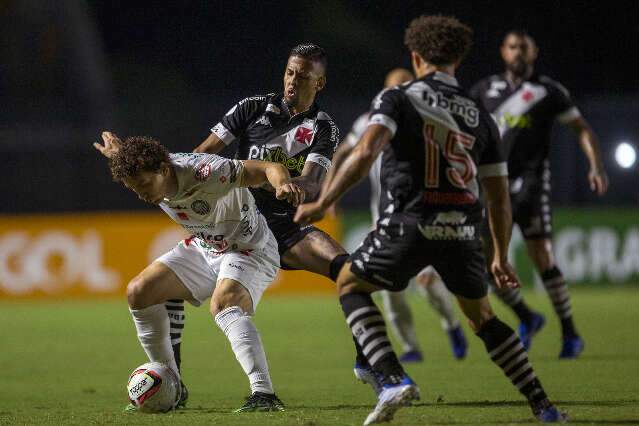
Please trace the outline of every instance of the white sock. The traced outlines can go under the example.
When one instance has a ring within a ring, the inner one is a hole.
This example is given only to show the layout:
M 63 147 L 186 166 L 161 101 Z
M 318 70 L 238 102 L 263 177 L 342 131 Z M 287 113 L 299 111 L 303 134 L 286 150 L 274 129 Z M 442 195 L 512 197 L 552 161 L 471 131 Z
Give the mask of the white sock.
M 164 304 L 159 304 L 140 309 L 130 309 L 137 332 L 138 338 L 146 354 L 150 361 L 166 363 L 179 375 L 178 369 L 175 361 L 170 339 L 169 332 L 170 327 L 168 314 Z
M 459 322 L 455 315 L 453 306 L 450 294 L 439 275 L 433 271 L 432 281 L 426 287 L 426 292 L 428 296 L 428 300 L 431 305 L 439 314 L 441 319 L 441 323 L 444 330 L 448 331 L 459 326 Z
M 228 338 L 236 358 L 242 367 L 249 379 L 251 391 L 272 394 L 274 393 L 268 369 L 266 357 L 259 334 L 249 315 L 245 314 L 239 306 L 232 306 L 218 313 L 215 317 L 215 322 Z
M 404 292 L 398 292 L 382 291 L 381 295 L 387 319 L 392 330 L 401 345 L 404 352 L 413 351 L 419 351 L 420 349 L 414 328 L 412 314 Z

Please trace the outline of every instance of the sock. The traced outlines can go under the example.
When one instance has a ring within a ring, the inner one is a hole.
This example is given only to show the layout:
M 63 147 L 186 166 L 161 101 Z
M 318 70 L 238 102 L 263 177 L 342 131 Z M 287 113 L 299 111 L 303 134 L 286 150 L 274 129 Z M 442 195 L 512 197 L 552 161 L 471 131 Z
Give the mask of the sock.
M 561 322 L 563 336 L 568 336 L 572 337 L 577 335 L 572 318 L 571 305 L 571 301 L 567 284 L 560 270 L 555 266 L 541 273 L 541 278 L 553 305 L 555 311 Z
M 426 287 L 426 291 L 430 305 L 437 311 L 440 316 L 442 326 L 446 332 L 456 328 L 460 325 L 455 315 L 453 306 L 450 295 L 439 275 L 435 274 L 432 281 Z
M 166 363 L 179 375 L 179 370 L 175 361 L 169 335 L 169 320 L 165 306 L 160 304 L 141 309 L 130 309 L 137 332 L 140 343 L 150 361 Z
M 330 264 L 329 269 L 329 275 L 331 280 L 336 281 L 339 274 L 343 266 L 349 258 L 349 254 L 340 254 L 333 258 Z
M 533 312 L 524 301 L 519 288 L 512 289 L 508 288 L 500 289 L 495 285 L 493 276 L 490 273 L 489 278 L 490 282 L 495 294 L 501 301 L 512 309 L 522 323 L 530 323 L 533 316 Z
M 497 318 L 494 317 L 483 325 L 482 329 L 476 334 L 481 338 L 492 361 L 500 367 L 504 373 L 523 395 L 532 403 L 536 403 L 548 398 L 529 361 L 528 356 L 520 340 L 513 330 Z
M 357 364 L 365 368 L 370 366 L 366 357 L 364 354 L 362 349 L 357 340 L 354 336 L 352 336 L 356 351 L 356 364 Z
M 230 343 L 237 360 L 243 369 L 249 380 L 252 393 L 259 392 L 270 394 L 274 394 L 274 392 L 268 368 L 266 357 L 259 334 L 249 315 L 245 314 L 238 306 L 233 306 L 227 308 L 220 312 L 215 316 L 215 322 L 227 337 Z
M 414 328 L 412 313 L 406 299 L 404 292 L 397 292 L 383 291 L 381 293 L 385 314 L 392 331 L 399 341 L 404 352 L 413 351 L 419 351 L 420 349 Z
M 375 372 L 379 373 L 382 378 L 382 384 L 395 384 L 400 382 L 405 374 L 392 348 L 386 332 L 384 321 L 381 314 L 368 293 L 350 293 L 340 297 L 340 301 L 348 325 L 361 348 L 364 355 Z
M 181 347 L 182 335 L 184 327 L 185 314 L 184 311 L 184 300 L 174 299 L 173 300 L 169 300 L 164 304 L 167 310 L 170 323 L 170 333 L 171 343 L 177 368 L 181 370 Z

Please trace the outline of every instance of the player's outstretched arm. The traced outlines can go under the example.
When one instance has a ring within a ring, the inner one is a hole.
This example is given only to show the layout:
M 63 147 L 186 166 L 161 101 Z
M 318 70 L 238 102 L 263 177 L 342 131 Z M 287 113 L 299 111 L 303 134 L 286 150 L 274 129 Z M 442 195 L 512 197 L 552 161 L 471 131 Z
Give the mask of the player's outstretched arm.
M 300 206 L 296 213 L 295 222 L 303 224 L 315 222 L 321 219 L 329 207 L 333 204 L 350 188 L 367 175 L 374 161 L 392 137 L 390 130 L 385 126 L 377 124 L 371 124 L 368 128 L 350 155 L 345 160 L 340 168 L 336 170 L 335 175 L 331 180 L 329 186 L 323 189 L 317 201 Z
M 512 215 L 508 185 L 508 181 L 506 176 L 494 176 L 481 179 L 488 215 L 489 224 L 493 243 L 494 256 L 490 267 L 495 279 L 496 283 L 499 288 L 515 288 L 520 286 L 519 280 L 514 270 L 508 261 L 508 248 L 510 241 L 512 229 Z
M 588 179 L 590 184 L 591 190 L 601 196 L 606 193 L 609 184 L 609 180 L 604 168 L 599 147 L 598 139 L 596 135 L 589 124 L 581 115 L 566 124 L 577 134 L 581 148 L 584 153 L 587 157 L 590 164 L 590 170 L 588 175 Z
M 317 199 L 321 191 L 323 181 L 326 174 L 326 169 L 322 166 L 316 163 L 310 162 L 306 162 L 300 176 L 291 178 L 291 181 L 297 184 L 305 193 L 305 200 L 310 201 Z
M 195 148 L 193 152 L 200 153 L 217 154 L 223 150 L 226 145 L 215 133 L 211 133 L 206 140 L 201 143 L 200 145 Z
M 242 180 L 242 186 L 260 186 L 268 182 L 275 190 L 276 198 L 281 200 L 284 199 L 296 207 L 304 201 L 305 193 L 296 183 L 291 181 L 290 175 L 287 169 L 282 164 L 278 163 L 254 160 L 247 160 L 242 162 L 244 163 L 244 170 Z
M 117 153 L 120 148 L 122 142 L 115 134 L 108 131 L 103 131 L 101 135 L 104 144 L 103 145 L 97 142 L 93 143 L 94 148 L 107 158 L 111 158 Z

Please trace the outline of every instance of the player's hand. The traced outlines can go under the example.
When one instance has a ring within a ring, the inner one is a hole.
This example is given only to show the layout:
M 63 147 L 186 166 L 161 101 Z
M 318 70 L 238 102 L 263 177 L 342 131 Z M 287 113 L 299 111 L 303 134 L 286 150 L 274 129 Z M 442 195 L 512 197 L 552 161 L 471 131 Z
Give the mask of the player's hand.
M 514 288 L 518 288 L 521 286 L 520 281 L 514 269 L 507 260 L 503 260 L 495 257 L 491 265 L 491 271 L 494 277 L 496 286 L 501 289 Z
M 316 202 L 300 205 L 297 209 L 294 219 L 295 222 L 302 225 L 307 225 L 321 220 L 325 216 L 326 210 L 320 203 L 316 201 Z
M 101 135 L 104 143 L 104 146 L 97 142 L 94 142 L 93 145 L 101 154 L 110 159 L 118 152 L 120 148 L 122 143 L 120 139 L 114 134 L 105 130 Z
M 591 190 L 600 196 L 604 195 L 607 191 L 609 184 L 609 180 L 607 175 L 603 169 L 597 169 L 591 169 L 588 175 L 588 178 L 590 185 Z
M 286 200 L 291 204 L 296 207 L 304 202 L 305 196 L 305 191 L 295 183 L 290 182 L 282 185 L 275 189 L 275 193 L 278 200 Z

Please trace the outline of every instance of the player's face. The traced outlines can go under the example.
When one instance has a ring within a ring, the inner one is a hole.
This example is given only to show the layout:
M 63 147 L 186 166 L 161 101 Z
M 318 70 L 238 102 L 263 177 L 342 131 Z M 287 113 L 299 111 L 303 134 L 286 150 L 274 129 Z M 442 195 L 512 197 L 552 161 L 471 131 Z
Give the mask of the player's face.
M 284 76 L 284 99 L 289 107 L 308 106 L 313 102 L 317 93 L 324 87 L 325 83 L 324 71 L 321 64 L 296 56 L 289 57 Z
M 123 179 L 123 184 L 128 188 L 135 192 L 141 200 L 156 205 L 162 202 L 167 193 L 168 185 L 169 182 L 167 168 L 163 167 L 159 172 L 142 171 L 135 176 Z
M 514 34 L 510 34 L 505 39 L 501 47 L 501 52 L 502 58 L 508 70 L 509 70 L 516 75 L 522 75 L 526 73 L 529 68 L 533 66 L 537 56 L 537 49 L 534 42 L 530 37 L 526 37 Z

